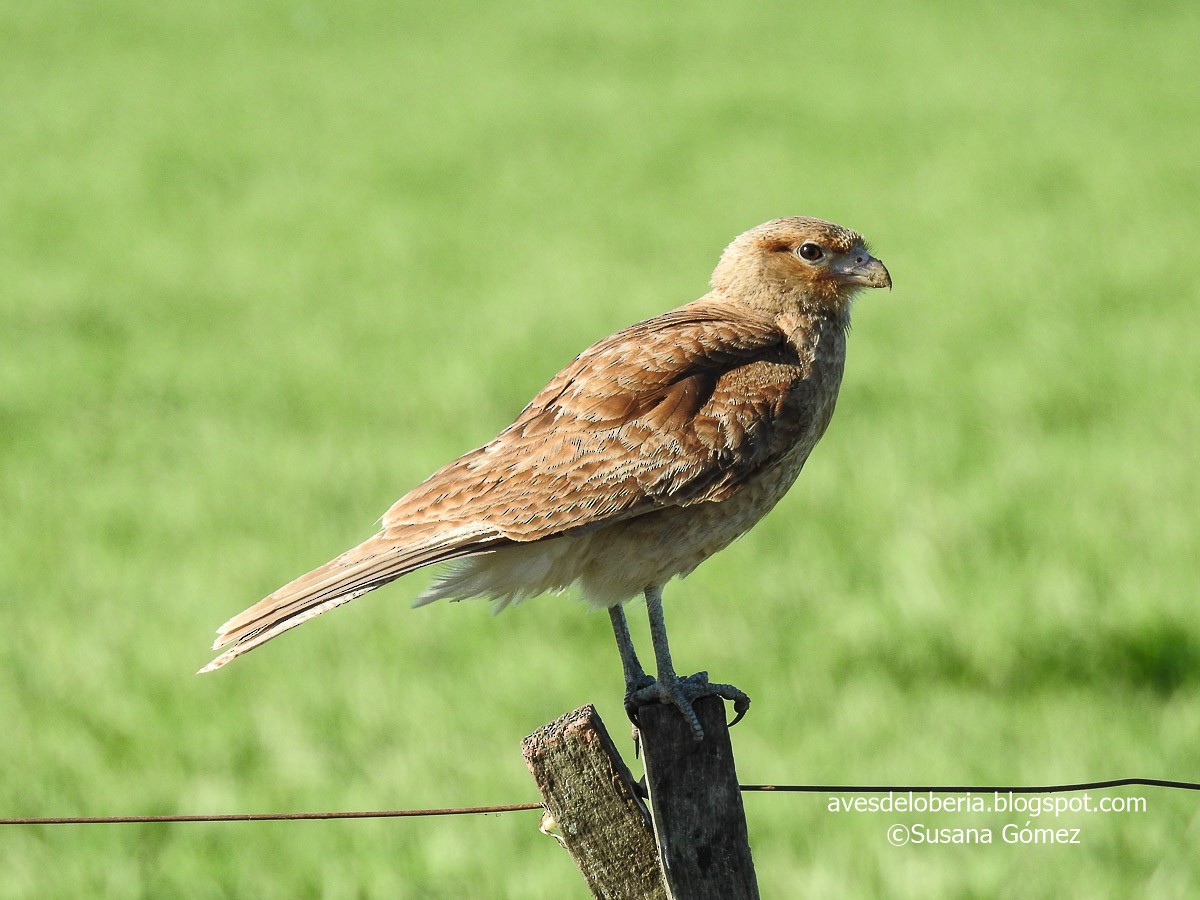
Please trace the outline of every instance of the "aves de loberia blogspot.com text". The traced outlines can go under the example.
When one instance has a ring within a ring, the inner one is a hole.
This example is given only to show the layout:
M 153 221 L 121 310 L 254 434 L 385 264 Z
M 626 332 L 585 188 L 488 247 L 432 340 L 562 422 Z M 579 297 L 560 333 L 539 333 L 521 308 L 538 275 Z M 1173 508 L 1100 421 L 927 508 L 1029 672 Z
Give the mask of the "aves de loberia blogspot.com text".
M 916 791 L 890 791 L 876 796 L 830 796 L 825 809 L 832 813 L 888 814 L 967 814 L 976 815 L 1001 814 L 1010 820 L 1002 823 L 951 825 L 921 821 L 892 822 L 885 828 L 886 839 L 894 846 L 926 844 L 1083 844 L 1086 830 L 1075 817 L 1093 814 L 1139 814 L 1148 811 L 1145 797 L 1095 796 L 1086 793 L 1074 795 L 1028 795 L 1005 791 L 951 795 Z M 1072 817 L 1066 822 L 1053 821 L 1060 817 Z

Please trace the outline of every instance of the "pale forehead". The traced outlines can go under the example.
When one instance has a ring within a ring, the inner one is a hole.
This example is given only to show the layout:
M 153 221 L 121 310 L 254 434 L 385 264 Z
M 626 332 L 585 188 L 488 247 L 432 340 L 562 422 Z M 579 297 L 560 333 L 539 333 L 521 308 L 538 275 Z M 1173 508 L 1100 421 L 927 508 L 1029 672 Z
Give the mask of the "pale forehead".
M 845 253 L 865 245 L 863 238 L 856 232 L 833 223 L 818 219 L 803 217 L 789 217 L 775 220 L 765 223 L 747 232 L 746 236 L 767 243 L 798 245 L 806 241 L 813 241 L 834 252 Z

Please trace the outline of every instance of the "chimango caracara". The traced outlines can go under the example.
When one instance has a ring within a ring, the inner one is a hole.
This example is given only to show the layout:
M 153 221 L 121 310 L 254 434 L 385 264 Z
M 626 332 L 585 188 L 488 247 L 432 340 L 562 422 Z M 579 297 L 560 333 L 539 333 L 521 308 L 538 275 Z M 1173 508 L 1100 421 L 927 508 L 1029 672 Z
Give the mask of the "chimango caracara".
M 794 217 L 770 221 L 737 237 L 723 253 L 711 279 L 711 291 L 696 301 L 624 329 L 588 348 L 558 374 L 499 436 L 438 470 L 387 510 L 379 532 L 330 562 L 296 579 L 222 625 L 213 648 L 226 650 L 201 671 L 212 671 L 299 624 L 413 571 L 432 564 L 452 563 L 415 602 L 419 606 L 439 599 L 492 598 L 498 609 L 524 598 L 577 585 L 591 605 L 608 609 L 622 659 L 629 714 L 648 703 L 676 705 L 699 739 L 703 733 L 690 703 L 703 695 L 732 699 L 739 719 L 750 700 L 732 685 L 709 683 L 704 673 L 680 679 L 673 669 L 663 617 L 662 588 L 675 575 L 683 576 L 754 526 L 786 493 L 831 420 L 843 372 L 852 299 L 861 288 L 891 287 L 890 273 L 856 232 L 818 219 Z M 644 673 L 631 640 L 622 605 L 641 593 L 647 602 L 658 679 Z

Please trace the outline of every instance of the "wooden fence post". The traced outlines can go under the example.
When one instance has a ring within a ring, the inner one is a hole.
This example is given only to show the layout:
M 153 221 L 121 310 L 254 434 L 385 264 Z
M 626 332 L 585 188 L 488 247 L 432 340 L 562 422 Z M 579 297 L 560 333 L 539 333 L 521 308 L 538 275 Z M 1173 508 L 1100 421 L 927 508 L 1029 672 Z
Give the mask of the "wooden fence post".
M 647 706 L 639 712 L 639 730 L 651 811 L 663 870 L 670 896 L 676 900 L 751 900 L 759 897 L 723 700 L 707 696 L 693 704 L 704 731 L 704 741 L 695 741 L 690 727 L 674 708 L 661 705 Z
M 542 794 L 553 831 L 575 859 L 595 897 L 661 898 L 665 900 L 750 900 L 758 895 L 723 702 L 714 697 L 700 700 L 694 705 L 706 736 L 698 743 L 677 710 L 664 706 L 648 706 L 639 713 L 641 747 L 652 814 L 641 801 L 639 789 L 592 706 L 580 707 L 524 739 L 523 754 Z
M 563 716 L 525 738 L 522 752 L 547 807 L 541 829 L 555 836 L 574 858 L 594 897 L 667 900 L 650 818 L 630 771 L 618 753 L 594 707 L 589 704 Z

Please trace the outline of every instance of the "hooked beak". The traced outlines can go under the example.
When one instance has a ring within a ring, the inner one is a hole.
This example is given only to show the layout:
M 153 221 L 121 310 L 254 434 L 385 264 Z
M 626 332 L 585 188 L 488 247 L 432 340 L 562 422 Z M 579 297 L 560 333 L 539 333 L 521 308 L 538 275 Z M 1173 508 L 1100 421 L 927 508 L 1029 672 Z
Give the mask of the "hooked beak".
M 869 256 L 861 263 L 855 262 L 840 273 L 843 281 L 853 285 L 874 288 L 885 288 L 891 289 L 892 285 L 890 274 L 881 260 Z

